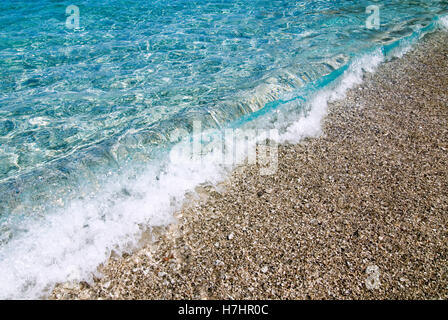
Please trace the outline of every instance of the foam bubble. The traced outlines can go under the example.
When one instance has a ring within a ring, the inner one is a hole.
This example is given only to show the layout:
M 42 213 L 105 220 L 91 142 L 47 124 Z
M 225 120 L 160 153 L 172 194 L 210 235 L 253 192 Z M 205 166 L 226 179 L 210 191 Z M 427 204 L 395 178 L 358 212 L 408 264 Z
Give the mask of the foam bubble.
M 444 16 L 443 16 L 439 18 L 438 23 L 440 27 L 446 31 L 448 31 L 448 15 Z

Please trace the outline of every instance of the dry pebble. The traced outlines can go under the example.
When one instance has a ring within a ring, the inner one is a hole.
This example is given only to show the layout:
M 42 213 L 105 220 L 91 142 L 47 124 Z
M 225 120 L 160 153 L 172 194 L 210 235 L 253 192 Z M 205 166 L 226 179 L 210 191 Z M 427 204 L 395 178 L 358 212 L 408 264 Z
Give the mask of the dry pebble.
M 57 285 L 50 298 L 59 299 L 448 299 L 448 60 L 448 34 L 434 33 L 424 38 L 418 46 L 403 57 L 383 64 L 375 74 L 367 74 L 362 84 L 348 92 L 346 98 L 329 105 L 329 112 L 323 123 L 323 133 L 319 138 L 307 139 L 297 145 L 279 145 L 278 173 L 262 177 L 257 166 L 246 166 L 237 169 L 226 182 L 216 188 L 210 187 L 177 214 L 178 223 L 157 233 L 157 241 L 149 243 L 130 255 L 111 258 L 108 263 L 100 268 L 101 278 L 78 286 Z

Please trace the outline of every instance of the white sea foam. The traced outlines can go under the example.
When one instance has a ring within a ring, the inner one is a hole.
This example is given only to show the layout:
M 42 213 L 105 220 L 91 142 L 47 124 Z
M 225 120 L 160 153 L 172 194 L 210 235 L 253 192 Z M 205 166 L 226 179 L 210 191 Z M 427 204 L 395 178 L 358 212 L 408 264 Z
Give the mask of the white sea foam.
M 310 100 L 310 112 L 293 123 L 287 128 L 286 132 L 281 135 L 279 142 L 296 143 L 307 137 L 314 137 L 320 135 L 322 130 L 321 122 L 327 112 L 328 102 L 339 100 L 344 98 L 347 90 L 361 83 L 365 72 L 374 72 L 378 66 L 383 62 L 385 58 L 380 49 L 374 53 L 367 55 L 355 61 L 338 80 L 336 84 L 320 91 Z
M 439 25 L 443 30 L 448 31 L 448 15 L 444 16 L 443 16 L 439 18 L 438 23 Z
M 171 165 L 168 169 L 168 173 L 160 176 L 158 182 L 155 178 L 155 173 L 148 172 L 132 183 L 123 184 L 118 180 L 112 183 L 99 195 L 87 200 L 74 201 L 65 209 L 50 215 L 41 220 L 25 225 L 28 231 L 21 236 L 12 240 L 0 250 L 0 287 L 1 285 L 0 298 L 35 298 L 51 289 L 51 285 L 59 282 L 91 279 L 91 273 L 98 265 L 106 260 L 114 248 L 121 250 L 134 247 L 141 231 L 140 225 L 157 226 L 173 222 L 173 212 L 182 201 L 185 192 L 208 179 L 212 181 L 222 173 L 214 167 L 204 168 L 202 176 L 198 175 L 199 167 L 184 167 L 180 165 Z M 124 188 L 133 196 L 121 197 L 114 196 L 115 193 Z

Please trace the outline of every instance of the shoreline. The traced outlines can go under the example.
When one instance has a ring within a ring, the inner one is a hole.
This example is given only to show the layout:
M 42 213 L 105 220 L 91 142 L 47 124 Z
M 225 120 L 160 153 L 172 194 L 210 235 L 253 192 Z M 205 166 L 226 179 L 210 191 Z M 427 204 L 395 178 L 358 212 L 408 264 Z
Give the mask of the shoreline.
M 374 74 L 367 74 L 363 83 L 349 90 L 345 99 L 329 104 L 328 114 L 323 121 L 323 134 L 319 137 L 306 139 L 296 145 L 279 145 L 278 174 L 260 177 L 257 166 L 240 166 L 219 188 L 207 188 L 175 215 L 179 223 L 159 230 L 155 242 L 144 245 L 133 254 L 113 258 L 99 270 L 104 276 L 93 283 L 61 284 L 55 288 L 49 299 L 375 299 L 448 298 L 448 104 L 448 32 L 436 32 L 426 36 L 402 58 L 383 63 Z

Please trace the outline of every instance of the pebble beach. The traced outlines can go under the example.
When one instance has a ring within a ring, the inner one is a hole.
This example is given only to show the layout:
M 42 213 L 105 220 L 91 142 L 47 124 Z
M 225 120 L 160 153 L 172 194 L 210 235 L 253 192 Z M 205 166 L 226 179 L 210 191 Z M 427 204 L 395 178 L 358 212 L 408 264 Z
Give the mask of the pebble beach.
M 373 74 L 366 74 L 363 83 L 349 90 L 344 99 L 331 103 L 319 137 L 306 139 L 297 144 L 279 145 L 278 171 L 275 175 L 261 176 L 256 165 L 238 167 L 221 185 L 200 187 L 181 211 L 176 213 L 177 224 L 151 230 L 139 249 L 129 254 L 111 257 L 107 263 L 99 268 L 100 276 L 91 283 L 67 283 L 56 286 L 50 299 L 448 299 L 448 32 L 436 32 L 426 36 L 410 51 L 403 56 L 384 63 Z

